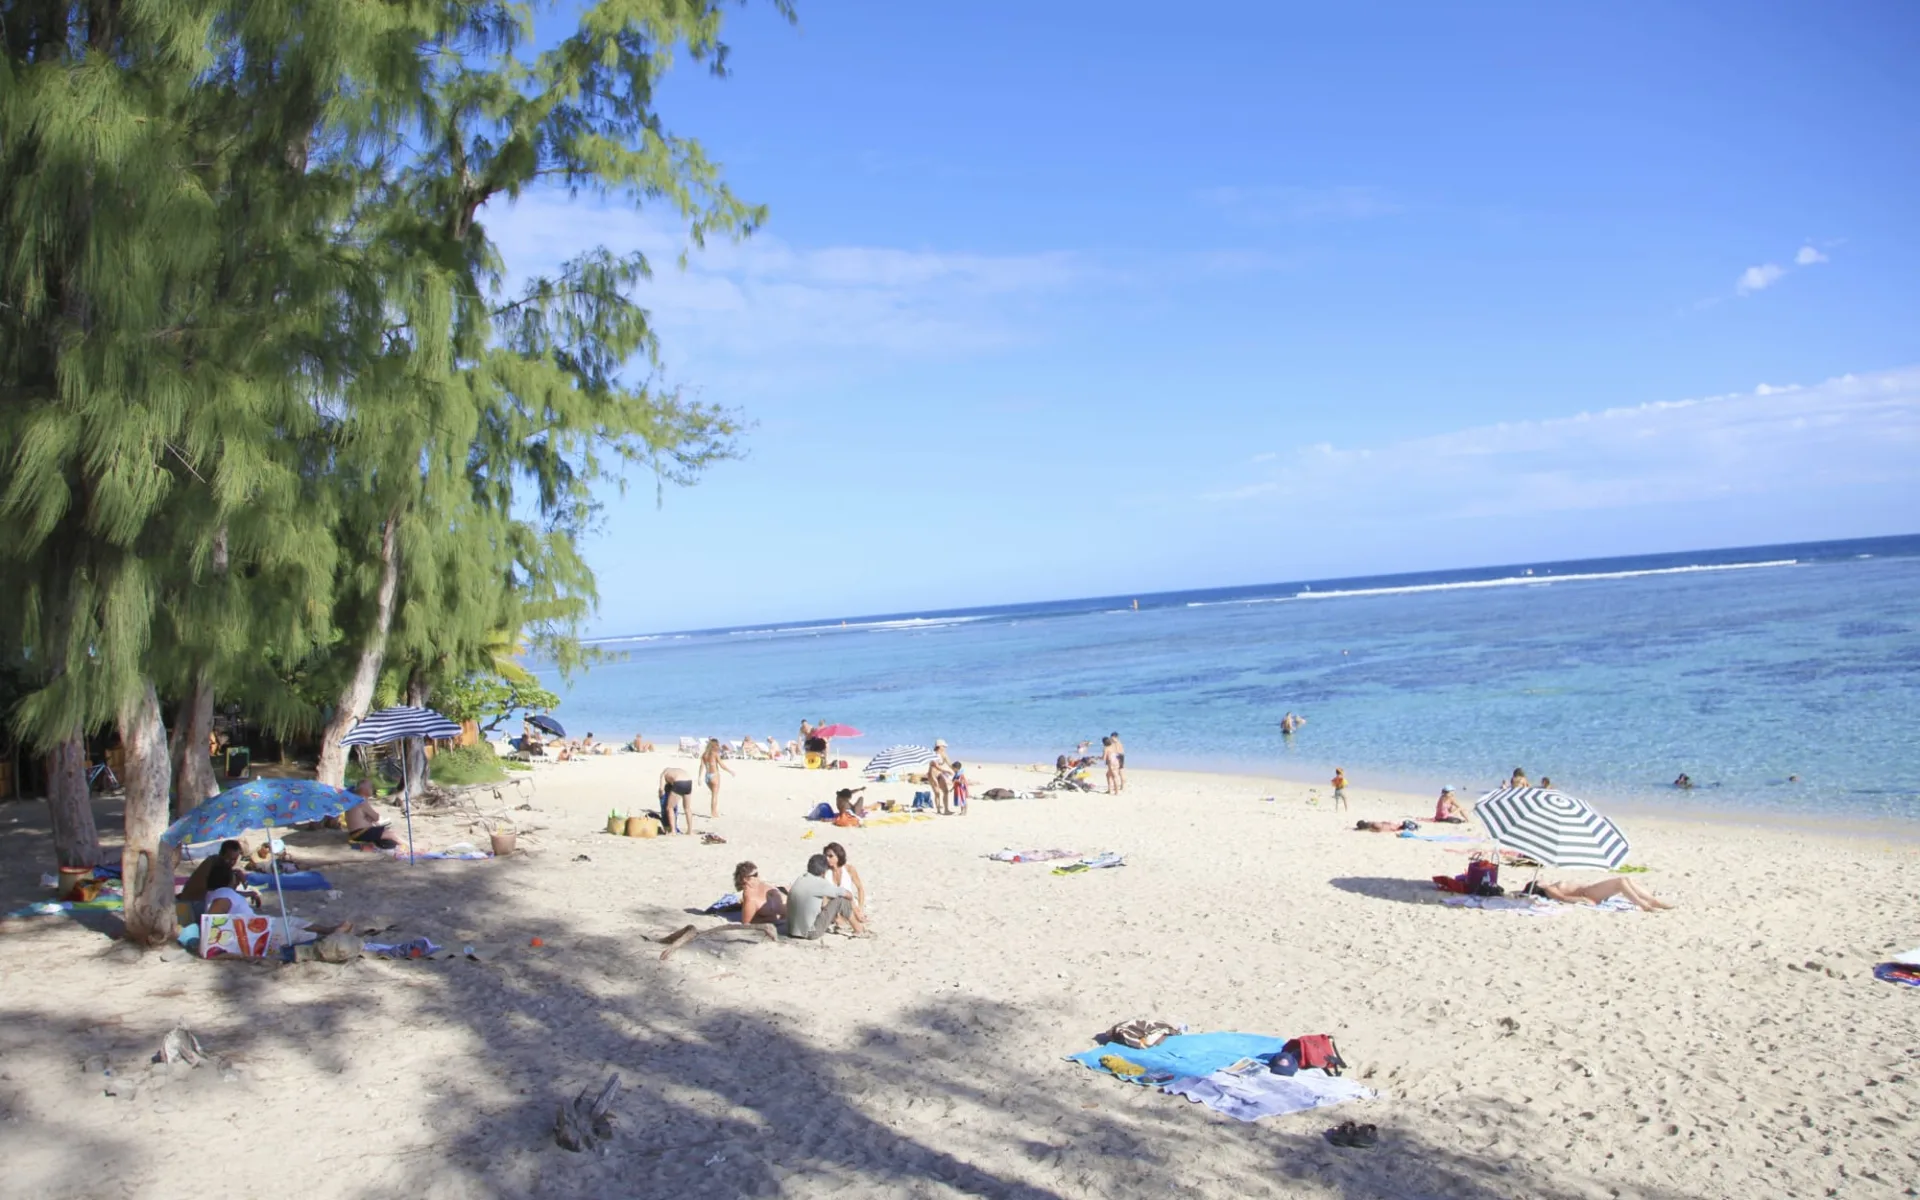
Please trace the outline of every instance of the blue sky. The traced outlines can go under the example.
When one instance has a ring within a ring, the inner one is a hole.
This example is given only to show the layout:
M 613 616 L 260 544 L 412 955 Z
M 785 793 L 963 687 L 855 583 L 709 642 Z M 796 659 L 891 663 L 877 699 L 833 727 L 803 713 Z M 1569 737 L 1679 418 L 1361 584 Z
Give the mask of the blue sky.
M 483 216 L 515 270 L 536 270 L 596 242 L 654 251 L 657 276 L 647 291 L 670 379 L 750 420 L 746 455 L 656 506 L 647 480 L 611 503 L 595 544 L 605 634 L 1479 564 L 1907 532 L 1920 522 L 1920 83 L 1920 7 L 1905 3 L 1207 5 L 1205 11 L 1114 3 L 937 5 L 801 0 L 798 28 L 753 5 L 730 24 L 733 76 L 720 82 L 685 63 L 661 96 L 667 124 L 704 142 L 740 195 L 772 207 L 770 224 L 747 243 L 712 245 L 678 270 L 679 233 L 662 213 L 595 210 L 538 194 Z

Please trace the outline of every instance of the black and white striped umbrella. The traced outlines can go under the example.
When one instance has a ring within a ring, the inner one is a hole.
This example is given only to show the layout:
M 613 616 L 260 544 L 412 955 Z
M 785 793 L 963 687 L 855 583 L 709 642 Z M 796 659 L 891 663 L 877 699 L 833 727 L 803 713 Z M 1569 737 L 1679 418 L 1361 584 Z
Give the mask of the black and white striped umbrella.
M 381 710 L 362 719 L 342 739 L 342 745 L 379 745 L 414 737 L 441 739 L 458 737 L 461 731 L 460 726 L 444 716 L 425 707 L 396 706 Z
M 1629 851 L 1628 840 L 1614 824 L 1581 800 L 1554 790 L 1529 787 L 1508 787 L 1491 792 L 1477 800 L 1474 812 L 1492 837 L 1503 846 L 1521 853 L 1544 865 L 1568 868 L 1614 869 L 1623 863 Z
M 933 752 L 922 746 L 910 744 L 891 746 L 875 755 L 863 769 L 862 774 L 875 775 L 910 769 L 923 768 L 934 756 Z

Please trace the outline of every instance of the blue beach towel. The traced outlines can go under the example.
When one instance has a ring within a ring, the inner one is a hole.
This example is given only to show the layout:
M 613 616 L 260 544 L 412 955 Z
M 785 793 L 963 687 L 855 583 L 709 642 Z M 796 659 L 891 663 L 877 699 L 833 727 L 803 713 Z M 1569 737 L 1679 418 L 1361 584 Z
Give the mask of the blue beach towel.
M 287 891 L 322 891 L 331 890 L 331 885 L 319 871 L 308 870 L 295 872 L 281 872 L 279 876 L 281 889 Z M 257 888 L 270 888 L 274 885 L 272 874 L 249 871 L 245 879 L 248 885 Z
M 1117 1042 L 1066 1056 L 1094 1070 L 1106 1072 L 1100 1061 L 1103 1057 L 1114 1056 L 1143 1068 L 1143 1075 L 1115 1077 L 1142 1084 L 1160 1084 L 1177 1077 L 1203 1077 L 1225 1068 L 1244 1058 L 1265 1058 L 1280 1052 L 1289 1039 L 1235 1032 L 1212 1032 L 1170 1036 L 1152 1048 L 1136 1049 Z

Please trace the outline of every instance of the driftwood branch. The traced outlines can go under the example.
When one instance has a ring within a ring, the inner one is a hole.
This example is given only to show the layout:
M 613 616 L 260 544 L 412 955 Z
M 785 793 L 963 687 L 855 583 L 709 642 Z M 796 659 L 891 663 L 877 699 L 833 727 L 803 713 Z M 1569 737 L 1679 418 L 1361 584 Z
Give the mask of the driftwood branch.
M 670 934 L 656 940 L 665 943 L 666 947 L 659 956 L 663 962 L 678 950 L 698 939 L 731 932 L 763 932 L 767 941 L 778 941 L 778 933 L 773 927 L 763 924 L 747 924 L 725 923 L 704 929 L 690 925 L 684 926 Z
M 599 1148 L 612 1134 L 611 1106 L 619 1087 L 618 1074 L 611 1074 L 596 1098 L 589 1100 L 589 1090 L 584 1087 L 571 1103 L 562 1103 L 556 1112 L 554 1135 L 557 1144 L 568 1150 L 577 1152 Z

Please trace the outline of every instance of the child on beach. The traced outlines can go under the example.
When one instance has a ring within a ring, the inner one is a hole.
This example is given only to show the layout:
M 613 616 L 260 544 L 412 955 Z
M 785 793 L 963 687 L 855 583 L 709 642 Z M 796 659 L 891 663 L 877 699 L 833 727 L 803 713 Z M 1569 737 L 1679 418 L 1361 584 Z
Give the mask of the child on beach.
M 1348 806 L 1345 790 L 1347 785 L 1347 781 L 1343 768 L 1337 768 L 1331 781 L 1335 811 L 1346 810 Z
M 969 790 L 964 771 L 964 764 L 957 761 L 952 764 L 951 790 L 953 808 L 961 815 L 966 815 L 969 796 Z

